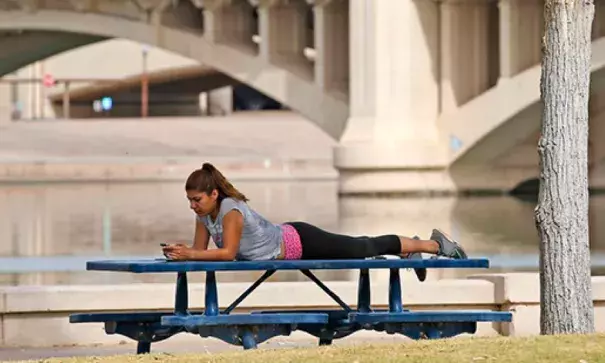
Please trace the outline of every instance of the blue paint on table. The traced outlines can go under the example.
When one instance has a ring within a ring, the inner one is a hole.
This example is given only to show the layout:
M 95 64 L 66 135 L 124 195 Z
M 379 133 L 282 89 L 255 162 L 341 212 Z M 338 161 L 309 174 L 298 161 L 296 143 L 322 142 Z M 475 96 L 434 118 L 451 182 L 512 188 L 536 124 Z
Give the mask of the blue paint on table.
M 401 289 L 400 268 L 489 268 L 489 259 L 415 259 L 309 260 L 236 261 L 222 262 L 190 261 L 179 262 L 162 259 L 145 260 L 112 260 L 87 262 L 87 270 L 141 273 L 176 273 L 177 277 L 175 291 L 174 310 L 169 312 L 109 312 L 74 314 L 70 316 L 70 323 L 104 322 L 107 334 L 120 334 L 138 341 L 137 354 L 150 352 L 151 343 L 162 340 L 179 333 L 190 333 L 206 337 L 214 337 L 230 344 L 238 345 L 248 349 L 256 348 L 258 344 L 276 336 L 289 336 L 292 331 L 300 330 L 317 337 L 320 345 L 330 345 L 333 340 L 348 336 L 359 330 L 371 330 L 402 334 L 414 339 L 432 339 L 450 337 L 465 333 L 475 334 L 478 322 L 511 322 L 512 313 L 485 310 L 475 311 L 411 311 L 404 308 Z M 340 309 L 257 311 L 249 313 L 232 313 L 242 301 L 278 270 L 299 270 L 337 303 Z M 219 306 L 216 273 L 222 271 L 266 271 L 263 275 L 221 312 Z M 344 269 L 359 269 L 356 306 L 352 307 L 315 276 L 310 270 L 339 270 Z M 371 304 L 370 273 L 372 269 L 389 269 L 388 310 L 375 310 Z M 204 308 L 194 312 L 189 307 L 187 272 L 205 272 L 205 287 Z

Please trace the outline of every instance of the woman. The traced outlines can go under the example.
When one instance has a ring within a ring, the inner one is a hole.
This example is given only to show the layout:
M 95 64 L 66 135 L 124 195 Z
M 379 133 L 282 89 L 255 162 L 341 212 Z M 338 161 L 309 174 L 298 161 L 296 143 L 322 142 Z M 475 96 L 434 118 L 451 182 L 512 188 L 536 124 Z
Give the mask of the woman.
M 398 236 L 394 234 L 372 237 L 361 236 L 357 237 L 331 233 L 304 222 L 291 222 L 280 224 L 273 224 L 248 206 L 246 196 L 240 192 L 210 163 L 205 163 L 202 168 L 191 173 L 186 182 L 185 188 L 190 207 L 197 214 L 194 240 L 192 247 L 182 244 L 170 244 L 162 248 L 167 258 L 174 260 L 199 260 L 212 261 L 292 259 L 360 259 L 383 255 L 404 255 L 409 257 L 413 254 L 427 253 L 459 259 L 467 258 L 466 253 L 457 243 L 438 230 L 433 230 L 429 240 L 422 240 Z M 208 249 L 210 235 L 218 248 Z

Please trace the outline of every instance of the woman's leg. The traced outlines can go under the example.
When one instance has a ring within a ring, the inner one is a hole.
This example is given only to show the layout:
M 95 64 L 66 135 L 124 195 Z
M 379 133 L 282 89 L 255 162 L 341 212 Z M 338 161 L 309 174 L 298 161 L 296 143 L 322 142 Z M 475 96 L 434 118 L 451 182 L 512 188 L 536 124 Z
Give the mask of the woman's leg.
M 328 232 L 305 222 L 289 222 L 297 231 L 300 237 L 303 251 L 302 259 L 347 259 L 364 258 L 387 254 L 394 255 L 405 255 L 413 253 L 426 253 L 437 254 L 455 258 L 467 258 L 461 248 L 443 234 L 434 230 L 430 240 L 418 240 L 396 235 L 385 235 L 373 237 L 362 236 L 356 237 Z M 449 246 L 454 244 L 456 248 Z M 451 253 L 453 251 L 462 253 Z
M 443 232 L 437 229 L 433 229 L 432 233 L 429 240 L 420 240 L 399 236 L 402 248 L 402 254 L 409 253 L 429 253 L 453 258 L 460 259 L 466 259 L 467 255 L 466 253 L 459 244 Z
M 420 253 L 426 253 L 437 254 L 439 250 L 439 245 L 436 241 L 428 240 L 424 240 L 409 238 L 401 236 L 398 236 L 401 246 L 401 254 Z

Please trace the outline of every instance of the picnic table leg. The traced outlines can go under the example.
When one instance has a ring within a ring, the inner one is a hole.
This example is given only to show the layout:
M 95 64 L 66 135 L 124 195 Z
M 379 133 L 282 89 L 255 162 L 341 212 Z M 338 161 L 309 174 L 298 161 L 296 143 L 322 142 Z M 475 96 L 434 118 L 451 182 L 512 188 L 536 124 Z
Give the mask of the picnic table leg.
M 252 349 L 256 349 L 257 347 L 256 338 L 255 340 L 254 333 L 248 328 L 244 328 L 243 332 L 241 334 L 241 340 L 244 350 Z
M 389 312 L 401 313 L 403 309 L 402 305 L 401 286 L 399 270 L 398 268 L 390 269 L 389 288 Z
M 175 308 L 174 312 L 178 315 L 183 315 L 187 314 L 188 306 L 188 286 L 186 273 L 180 271 L 177 275 L 175 298 Z M 150 353 L 151 347 L 152 342 L 147 340 L 143 341 L 137 341 L 137 354 L 143 354 Z
M 145 354 L 150 353 L 151 346 L 151 342 L 149 342 L 139 341 L 137 345 L 137 354 Z
M 207 316 L 218 316 L 218 301 L 216 280 L 215 271 L 207 271 L 206 274 L 205 299 L 205 310 L 204 314 Z
M 319 346 L 328 346 L 332 344 L 333 340 L 334 339 L 326 338 L 320 338 L 319 342 Z
M 360 269 L 360 272 L 358 284 L 358 303 L 357 310 L 360 312 L 370 312 L 371 295 L 369 269 Z
M 188 287 L 187 276 L 185 272 L 179 272 L 177 276 L 176 288 L 175 299 L 175 315 L 183 315 L 187 314 L 188 306 Z

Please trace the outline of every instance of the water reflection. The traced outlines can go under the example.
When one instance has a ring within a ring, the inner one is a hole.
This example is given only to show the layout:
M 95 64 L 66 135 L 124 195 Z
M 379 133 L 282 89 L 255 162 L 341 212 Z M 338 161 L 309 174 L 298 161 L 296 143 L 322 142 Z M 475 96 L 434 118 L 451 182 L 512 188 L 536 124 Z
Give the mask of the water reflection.
M 57 183 L 51 184 L 5 185 L 0 187 L 0 284 L 10 285 L 41 284 L 79 284 L 153 282 L 173 282 L 173 274 L 138 274 L 84 271 L 85 260 L 121 257 L 159 258 L 159 242 L 173 239 L 191 239 L 193 232 L 193 216 L 189 209 L 180 183 Z M 338 198 L 336 181 L 305 181 L 301 182 L 238 182 L 237 186 L 251 199 L 250 204 L 273 221 L 304 220 L 331 231 L 360 235 L 395 233 L 427 237 L 436 225 L 450 232 L 464 244 L 470 255 L 489 257 L 492 261 L 490 272 L 519 270 L 533 271 L 537 269 L 538 238 L 533 220 L 534 202 L 508 197 L 485 197 L 463 198 L 446 197 L 424 198 Z M 599 275 L 605 263 L 605 247 L 598 237 L 604 235 L 605 195 L 591 197 L 591 233 L 594 273 Z M 483 270 L 436 270 L 430 272 L 430 279 L 451 278 L 489 271 Z M 249 272 L 219 273 L 220 281 L 251 281 L 261 274 Z M 346 280 L 357 278 L 353 271 L 323 271 L 317 273 L 325 279 Z M 307 279 L 299 273 L 284 271 L 274 275 L 273 280 L 291 281 Z
M 149 258 L 160 257 L 159 243 L 168 240 L 190 240 L 193 234 L 194 218 L 184 194 L 182 183 L 64 183 L 32 185 L 7 185 L 0 187 L 0 284 L 18 285 L 29 284 L 72 284 L 146 282 L 151 281 L 166 282 L 174 280 L 173 274 L 141 275 L 83 271 L 87 259 L 135 256 Z M 307 220 L 329 230 L 337 227 L 337 195 L 335 182 L 285 182 L 237 183 L 251 200 L 251 205 L 273 221 Z M 219 273 L 219 280 L 253 280 L 258 273 Z M 278 273 L 275 279 L 288 280 L 306 279 L 300 274 L 294 271 Z M 347 279 L 348 275 L 346 271 L 322 273 L 326 279 Z

